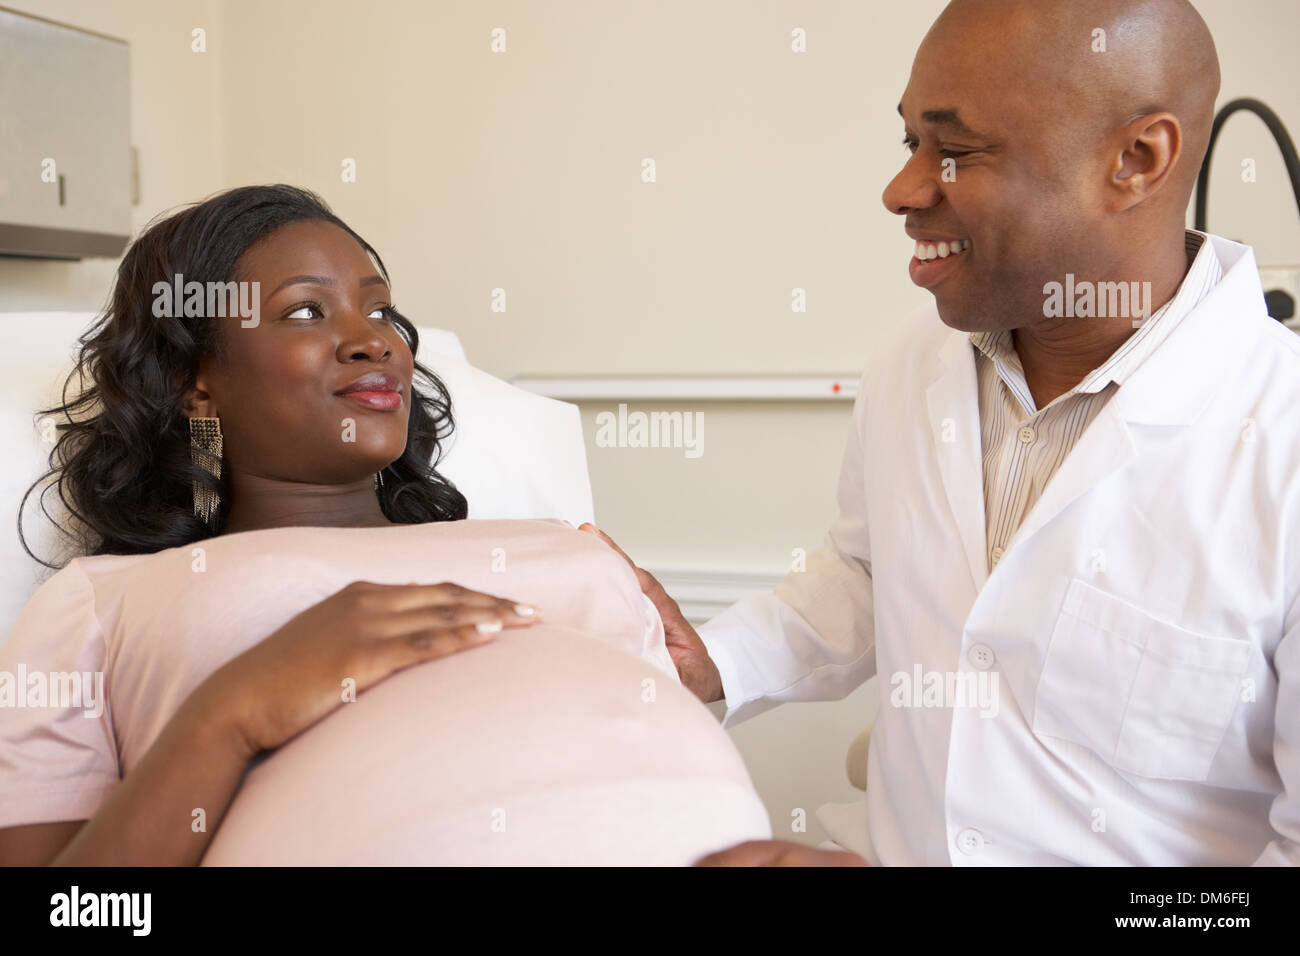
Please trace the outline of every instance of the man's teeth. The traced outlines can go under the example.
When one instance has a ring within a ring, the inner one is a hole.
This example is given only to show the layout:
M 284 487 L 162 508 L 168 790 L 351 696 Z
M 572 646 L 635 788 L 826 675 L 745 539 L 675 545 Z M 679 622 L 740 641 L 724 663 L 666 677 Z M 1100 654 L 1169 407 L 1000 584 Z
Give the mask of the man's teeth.
M 927 261 L 937 258 L 947 258 L 948 256 L 964 252 L 971 248 L 971 240 L 959 240 L 950 242 L 942 242 L 935 244 L 920 242 L 916 244 L 915 256 L 918 260 Z

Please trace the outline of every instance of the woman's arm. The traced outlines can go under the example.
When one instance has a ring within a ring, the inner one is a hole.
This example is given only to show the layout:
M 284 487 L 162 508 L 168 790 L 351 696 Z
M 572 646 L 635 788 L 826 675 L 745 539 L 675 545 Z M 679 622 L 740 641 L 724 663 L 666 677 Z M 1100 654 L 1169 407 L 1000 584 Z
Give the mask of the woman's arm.
M 340 687 L 350 683 L 358 693 L 403 668 L 482 645 L 504 626 L 525 627 L 539 619 L 534 609 L 447 582 L 433 585 L 386 585 L 357 581 L 301 613 L 269 637 L 215 671 L 181 705 L 137 766 L 132 768 L 60 852 L 54 840 L 70 835 L 77 822 L 0 829 L 0 864 L 48 862 L 53 865 L 198 865 L 255 755 L 275 749 L 341 705 Z
M 238 787 L 253 755 L 237 725 L 228 717 L 230 710 L 217 704 L 210 685 L 203 685 L 182 705 L 139 763 L 110 793 L 97 812 L 50 863 L 54 865 L 169 865 L 190 866 L 199 864 Z
M 196 865 L 201 859 L 242 778 L 252 755 L 239 729 L 224 715 L 230 711 L 217 705 L 210 686 L 201 686 L 172 718 L 141 761 L 110 793 L 91 820 L 15 827 L 0 830 L 0 864 L 11 865 Z M 193 830 L 195 808 L 204 810 L 204 830 Z
M 50 862 L 71 840 L 85 824 L 86 819 L 60 822 L 17 826 L 0 829 L 0 866 L 43 866 Z

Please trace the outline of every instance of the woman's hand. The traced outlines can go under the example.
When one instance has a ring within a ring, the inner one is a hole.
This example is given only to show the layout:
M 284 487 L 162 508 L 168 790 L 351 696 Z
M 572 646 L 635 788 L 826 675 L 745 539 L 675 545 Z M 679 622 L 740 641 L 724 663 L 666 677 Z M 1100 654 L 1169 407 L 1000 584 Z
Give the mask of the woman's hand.
M 528 626 L 539 618 L 534 609 L 450 583 L 393 585 L 356 581 L 295 617 L 277 631 L 215 672 L 207 681 L 218 708 L 225 709 L 251 754 L 277 747 L 328 714 L 347 699 L 404 668 L 485 644 L 504 627 Z
M 721 700 L 724 696 L 720 674 L 701 638 L 685 617 L 676 601 L 672 599 L 653 575 L 637 566 L 627 554 L 611 539 L 592 524 L 584 523 L 577 529 L 596 536 L 624 558 L 634 571 L 642 591 L 656 607 L 664 624 L 667 648 L 683 684 L 705 703 Z

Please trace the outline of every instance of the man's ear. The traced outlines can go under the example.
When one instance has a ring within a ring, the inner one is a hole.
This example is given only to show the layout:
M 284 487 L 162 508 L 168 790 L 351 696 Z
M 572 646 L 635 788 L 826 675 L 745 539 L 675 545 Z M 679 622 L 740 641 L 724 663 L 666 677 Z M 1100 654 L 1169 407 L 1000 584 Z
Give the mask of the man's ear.
M 1137 118 L 1120 132 L 1120 149 L 1112 161 L 1108 185 L 1113 198 L 1111 209 L 1116 212 L 1127 210 L 1150 198 L 1167 183 L 1181 156 L 1183 141 L 1181 125 L 1174 113 L 1162 112 Z

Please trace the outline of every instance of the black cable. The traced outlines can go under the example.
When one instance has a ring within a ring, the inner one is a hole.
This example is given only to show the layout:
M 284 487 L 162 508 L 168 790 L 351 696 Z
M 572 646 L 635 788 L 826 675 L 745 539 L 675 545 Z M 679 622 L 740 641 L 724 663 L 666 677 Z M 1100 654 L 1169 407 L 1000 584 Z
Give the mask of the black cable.
M 1280 150 L 1289 175 L 1298 213 L 1300 213 L 1300 161 L 1294 143 L 1285 126 L 1275 112 L 1261 101 L 1250 98 L 1241 98 L 1228 103 L 1215 118 L 1205 158 L 1198 177 L 1196 199 L 1195 230 L 1206 233 L 1210 165 L 1215 146 L 1226 120 L 1237 111 L 1246 110 L 1254 113 L 1263 121 L 1273 136 Z

